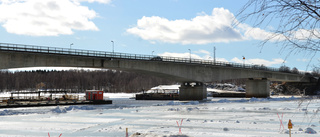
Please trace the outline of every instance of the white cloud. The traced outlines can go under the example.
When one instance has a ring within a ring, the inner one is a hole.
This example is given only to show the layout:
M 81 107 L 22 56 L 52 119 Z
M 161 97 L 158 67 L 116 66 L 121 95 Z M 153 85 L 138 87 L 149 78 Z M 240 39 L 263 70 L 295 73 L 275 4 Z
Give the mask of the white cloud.
M 223 42 L 238 41 L 243 39 L 243 38 L 240 32 L 232 27 L 232 22 L 234 19 L 234 15 L 226 9 L 222 8 L 214 8 L 211 15 L 202 14 L 190 20 L 181 19 L 179 20 L 168 20 L 168 19 L 156 16 L 148 17 L 143 17 L 137 21 L 137 26 L 126 30 L 127 32 L 138 36 L 145 40 L 152 41 L 158 41 L 170 43 L 195 44 L 204 44 L 216 42 Z
M 263 65 L 268 67 L 274 65 L 285 63 L 286 63 L 286 61 L 280 58 L 272 59 L 271 61 L 263 59 L 259 59 L 257 58 L 255 59 L 245 59 L 245 64 L 252 65 Z M 187 59 L 190 58 L 190 54 L 189 52 L 181 53 L 176 53 L 164 52 L 166 53 L 157 54 L 160 56 L 172 57 L 185 58 Z M 228 61 L 227 59 L 223 58 L 216 58 L 216 61 L 226 62 L 241 63 L 241 64 L 243 63 L 243 59 L 242 58 L 240 59 L 236 57 L 235 57 Z M 209 54 L 205 54 L 204 56 L 200 56 L 196 54 L 191 54 L 191 58 L 194 59 L 210 60 L 214 60 L 213 59 Z M 205 50 L 201 50 L 199 51 L 194 51 L 199 53 L 200 52 Z
M 137 21 L 137 26 L 126 30 L 127 32 L 138 36 L 145 40 L 152 41 L 158 41 L 170 43 L 193 44 L 204 44 L 220 42 L 227 42 L 248 40 L 252 39 L 257 40 L 264 40 L 267 38 L 269 38 L 275 34 L 259 28 L 254 28 L 246 24 L 239 23 L 235 29 L 233 25 L 231 25 L 235 22 L 239 22 L 235 18 L 233 14 L 228 10 L 223 8 L 214 8 L 211 15 L 207 15 L 203 12 L 194 18 L 190 20 L 183 19 L 177 20 L 168 20 L 168 19 L 156 16 L 148 17 L 143 17 Z M 284 40 L 283 34 L 278 36 L 271 39 L 273 41 L 280 40 Z
M 311 60 L 309 59 L 297 59 L 297 61 L 302 62 L 309 62 Z
M 216 61 L 226 62 L 230 62 L 226 59 L 224 58 L 216 58 Z
M 107 4 L 111 3 L 112 0 L 76 0 L 74 1 L 83 2 L 87 2 L 91 3 L 96 2 L 100 3 Z
M 229 10 L 222 8 L 214 8 L 211 15 L 208 15 L 204 13 L 200 13 L 195 17 L 189 20 L 185 19 L 173 20 L 169 20 L 163 17 L 154 16 L 150 17 L 143 17 L 137 21 L 137 26 L 127 29 L 128 33 L 141 37 L 142 39 L 154 42 L 154 41 L 170 43 L 193 44 L 204 44 L 222 42 L 242 41 L 247 40 L 264 40 L 268 39 L 272 42 L 285 40 L 286 38 L 283 34 L 278 34 L 264 29 L 251 27 L 250 25 L 244 24 L 239 22 Z M 304 40 L 308 38 L 312 38 L 314 39 L 320 37 L 320 30 L 316 29 L 312 31 L 300 29 L 289 33 L 291 34 L 288 38 L 293 39 L 297 39 Z M 274 31 L 274 27 L 268 25 L 267 29 Z M 233 26 L 232 23 L 238 24 L 237 26 Z
M 261 40 L 265 40 L 269 38 L 270 38 L 271 41 L 281 41 L 285 39 L 285 37 L 281 34 L 275 35 L 276 33 L 269 32 L 265 30 L 258 28 L 254 28 L 246 24 L 239 24 L 238 26 L 239 30 L 240 28 L 242 33 L 243 31 L 244 38 L 247 39 Z
M 87 7 L 80 5 L 79 2 L 83 2 L 84 0 L 79 0 L 75 1 L 71 0 L 2 0 L 0 4 L 0 22 L 7 32 L 17 34 L 23 35 L 38 36 L 49 36 L 68 35 L 73 34 L 73 30 L 91 30 L 95 31 L 99 30 L 95 24 L 91 20 L 97 17 L 96 11 L 91 10 Z M 89 2 L 97 2 L 106 3 L 111 2 L 108 0 L 85 0 Z
M 285 63 L 287 63 L 286 61 L 280 58 L 276 58 L 271 60 L 268 60 L 256 58 L 254 59 L 245 59 L 245 64 L 252 65 L 263 65 L 267 67 L 274 66 L 272 65 L 277 65 Z M 213 57 L 209 55 L 211 54 L 205 50 L 198 50 L 200 51 L 195 51 L 192 53 L 200 53 L 205 55 L 201 56 L 200 56 L 196 54 L 191 54 L 191 58 L 194 59 L 209 60 L 213 60 Z M 174 53 L 167 52 L 158 54 L 160 56 L 172 57 L 183 58 L 189 59 L 190 57 L 190 52 L 180 53 Z M 216 58 L 216 61 L 226 62 L 239 63 L 241 64 L 244 63 L 244 59 L 235 57 L 230 60 L 230 61 L 224 58 Z
M 174 57 L 181 58 L 190 58 L 190 53 L 189 52 L 183 53 L 176 53 L 164 52 L 166 53 L 157 54 L 160 56 Z M 191 54 L 191 58 L 194 59 L 204 59 L 198 55 L 194 54 Z
M 263 65 L 268 67 L 274 65 L 283 64 L 281 63 L 286 63 L 286 61 L 280 58 L 276 58 L 271 60 L 271 61 L 263 59 L 256 58 L 254 59 L 245 59 L 245 64 L 252 65 Z M 194 53 L 202 53 L 206 54 L 204 56 L 200 56 L 196 54 L 191 54 L 191 58 L 194 59 L 210 60 L 214 60 L 213 59 L 210 55 L 210 53 L 205 51 L 206 50 L 201 50 L 197 51 L 194 51 Z M 180 53 L 176 53 L 164 52 L 166 53 L 157 54 L 160 56 L 174 57 L 183 58 L 190 58 L 190 52 Z M 228 61 L 227 59 L 223 58 L 216 58 L 216 61 L 226 62 L 241 63 L 241 64 L 243 63 L 243 59 L 241 58 L 242 59 L 235 57 Z
M 312 39 L 319 39 L 320 35 L 320 30 L 317 28 L 312 30 L 300 29 L 296 31 L 292 31 L 292 34 L 294 34 L 290 37 L 293 39 L 305 40 L 309 38 Z
M 213 60 L 213 58 L 211 57 L 209 52 L 204 50 L 200 50 L 198 51 L 193 51 L 196 53 L 203 53 L 204 55 L 205 56 L 200 56 L 196 54 L 191 54 L 191 58 L 194 59 L 210 60 Z M 157 54 L 160 56 L 174 57 L 183 58 L 190 58 L 190 52 L 180 53 L 176 53 L 164 52 L 166 53 Z M 228 62 L 228 60 L 223 58 L 216 58 L 216 61 Z
M 191 58 L 196 59 L 203 59 L 207 60 L 208 59 L 212 59 L 211 55 L 210 57 L 210 52 L 205 50 L 199 50 L 197 51 L 192 51 L 191 53 Z M 186 58 L 190 58 L 190 52 L 180 53 L 174 53 L 167 52 L 163 53 L 157 55 L 164 56 L 175 57 Z M 192 53 L 196 53 L 204 55 L 202 56 L 200 56 L 196 54 L 192 54 Z
M 271 41 L 272 42 L 283 41 L 287 39 L 294 40 L 301 40 L 314 39 L 318 39 L 320 36 L 320 30 L 317 28 L 310 30 L 303 29 L 293 30 L 283 34 L 279 33 L 270 32 L 266 30 L 264 30 L 260 28 L 254 28 L 246 24 L 241 24 L 241 23 L 236 27 L 240 29 L 240 32 L 242 32 L 244 37 L 246 40 L 250 39 L 259 40 L 265 40 L 267 39 Z M 270 30 L 275 31 L 271 26 L 266 27 Z
M 198 53 L 205 54 L 207 55 L 210 55 L 210 52 L 205 50 L 201 50 L 197 51 L 194 52 Z
M 245 59 L 245 64 L 254 64 L 258 65 L 271 66 L 273 65 L 285 63 L 286 61 L 280 58 L 272 59 L 272 61 L 267 60 L 263 59 L 259 59 L 257 58 L 255 59 Z M 231 58 L 231 62 L 239 63 L 243 63 L 243 59 L 240 59 L 236 57 L 235 56 L 232 60 Z

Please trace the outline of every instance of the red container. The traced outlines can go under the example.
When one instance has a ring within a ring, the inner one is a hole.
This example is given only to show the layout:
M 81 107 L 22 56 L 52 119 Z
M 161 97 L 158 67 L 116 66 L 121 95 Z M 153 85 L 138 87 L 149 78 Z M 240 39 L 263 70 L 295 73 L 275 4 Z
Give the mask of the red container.
M 103 100 L 103 91 L 93 90 L 88 90 L 90 91 L 86 91 L 86 100 Z

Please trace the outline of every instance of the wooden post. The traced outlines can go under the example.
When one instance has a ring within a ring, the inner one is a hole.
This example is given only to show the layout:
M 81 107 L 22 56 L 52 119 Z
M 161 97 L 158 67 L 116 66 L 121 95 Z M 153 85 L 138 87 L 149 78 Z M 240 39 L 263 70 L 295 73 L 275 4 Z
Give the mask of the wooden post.
M 126 128 L 126 137 L 128 137 L 128 128 Z

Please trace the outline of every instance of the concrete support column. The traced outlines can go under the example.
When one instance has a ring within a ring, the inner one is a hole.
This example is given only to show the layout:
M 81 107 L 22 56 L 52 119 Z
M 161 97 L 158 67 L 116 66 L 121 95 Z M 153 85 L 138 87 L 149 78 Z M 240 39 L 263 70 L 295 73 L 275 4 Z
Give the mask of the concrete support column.
M 259 98 L 263 98 L 270 97 L 270 81 L 266 79 L 259 80 L 253 79 L 248 79 L 246 82 L 246 97 L 249 98 L 254 97 Z
M 184 100 L 202 100 L 207 98 L 207 90 L 206 86 L 203 83 L 199 82 L 186 82 L 182 83 L 179 89 L 179 100 L 183 101 Z

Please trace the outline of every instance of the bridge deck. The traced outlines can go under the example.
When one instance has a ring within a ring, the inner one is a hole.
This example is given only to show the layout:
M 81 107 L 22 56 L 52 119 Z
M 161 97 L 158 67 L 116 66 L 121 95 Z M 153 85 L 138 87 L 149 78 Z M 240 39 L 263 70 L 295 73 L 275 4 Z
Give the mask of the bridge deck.
M 196 65 L 217 66 L 228 67 L 248 69 L 268 71 L 275 72 L 279 72 L 299 74 L 303 75 L 306 73 L 302 72 L 294 72 L 281 70 L 278 68 L 268 67 L 261 65 L 254 65 L 238 63 L 224 62 L 221 61 L 207 60 L 188 58 L 183 58 L 163 56 L 146 55 L 138 54 L 133 54 L 114 52 L 97 51 L 91 50 L 86 50 L 66 48 L 49 47 L 41 46 L 28 45 L 16 44 L 4 43 L 0 43 L 0 51 L 15 52 L 41 53 L 42 54 L 54 54 L 74 56 L 95 57 L 102 58 L 125 59 L 134 60 L 157 61 L 165 62 L 180 63 L 194 64 Z

